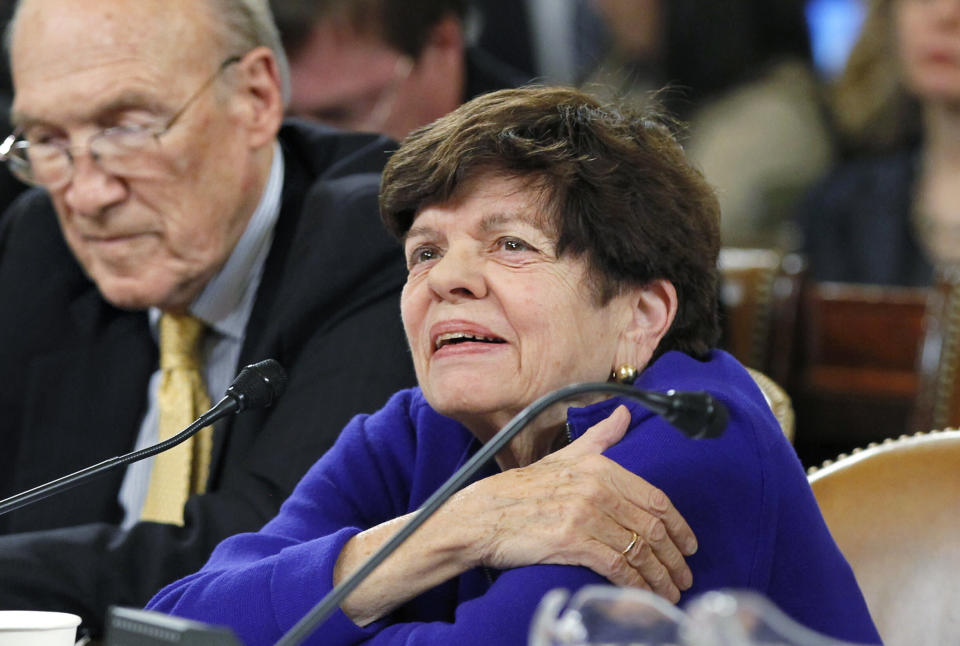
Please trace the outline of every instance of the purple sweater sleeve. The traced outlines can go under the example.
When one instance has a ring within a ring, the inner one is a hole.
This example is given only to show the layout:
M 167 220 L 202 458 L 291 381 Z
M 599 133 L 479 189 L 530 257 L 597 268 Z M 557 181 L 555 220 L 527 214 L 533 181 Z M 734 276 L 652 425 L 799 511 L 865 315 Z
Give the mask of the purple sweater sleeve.
M 372 416 L 357 416 L 346 427 L 334 447 L 312 467 L 274 518 L 260 532 L 236 535 L 219 544 L 202 570 L 165 587 L 150 602 L 147 608 L 232 628 L 248 646 L 274 643 L 332 588 L 333 568 L 344 545 L 357 533 L 406 512 L 404 507 L 408 483 L 409 453 L 414 450 L 414 437 L 404 412 L 409 390 L 394 397 L 385 408 Z M 365 640 L 382 626 L 375 624 L 361 629 L 338 610 L 322 630 L 324 644 L 350 644 Z M 371 450 L 371 430 L 375 431 L 388 426 L 393 440 L 388 451 L 382 444 Z
M 407 512 L 407 506 L 416 506 L 421 493 L 409 491 L 419 480 L 408 470 L 429 471 L 429 464 L 435 464 L 441 480 L 450 474 L 449 464 L 437 464 L 436 455 L 415 455 L 416 434 L 410 425 L 405 401 L 391 401 L 386 408 L 373 416 L 356 418 L 344 431 L 336 446 L 311 469 L 275 518 L 256 534 L 240 534 L 221 543 L 202 570 L 166 587 L 150 603 L 147 608 L 232 628 L 247 646 L 272 645 L 332 589 L 332 569 L 341 550 L 351 537 L 364 529 Z M 457 604 L 455 614 L 442 621 L 393 616 L 360 629 L 339 610 L 305 643 L 337 646 L 362 643 L 379 644 L 487 646 L 491 643 L 526 643 L 531 618 L 542 595 L 557 587 L 577 588 L 605 580 L 583 567 L 535 566 L 502 572 L 483 594 Z M 448 460 L 456 461 L 466 448 L 460 440 L 439 450 Z

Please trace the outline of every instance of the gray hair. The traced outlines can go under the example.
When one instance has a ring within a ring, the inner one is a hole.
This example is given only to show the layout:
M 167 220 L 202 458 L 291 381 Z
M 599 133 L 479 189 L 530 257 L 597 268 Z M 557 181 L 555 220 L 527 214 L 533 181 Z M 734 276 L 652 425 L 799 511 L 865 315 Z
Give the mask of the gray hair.
M 281 82 L 284 107 L 288 104 L 290 96 L 290 77 L 289 64 L 280 37 L 279 33 L 267 0 L 207 0 L 211 5 L 214 16 L 223 20 L 218 25 L 225 46 L 230 53 L 242 54 L 258 46 L 264 46 L 272 50 L 276 60 Z
M 288 105 L 290 94 L 290 77 L 289 64 L 281 42 L 280 36 L 267 0 L 205 0 L 209 5 L 221 41 L 226 50 L 232 54 L 240 55 L 260 46 L 265 46 L 273 52 L 280 78 L 284 106 Z M 3 38 L 4 48 L 9 58 L 15 26 L 24 0 L 18 0 L 12 17 L 7 26 Z

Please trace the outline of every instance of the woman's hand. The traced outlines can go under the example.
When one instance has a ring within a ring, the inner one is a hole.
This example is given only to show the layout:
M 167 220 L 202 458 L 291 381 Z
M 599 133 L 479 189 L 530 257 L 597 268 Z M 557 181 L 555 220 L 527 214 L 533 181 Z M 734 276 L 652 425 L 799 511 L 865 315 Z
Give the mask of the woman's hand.
M 693 580 L 683 556 L 696 552 L 696 540 L 691 530 L 663 492 L 600 454 L 621 439 L 631 420 L 628 410 L 621 405 L 606 419 L 592 427 L 578 440 L 533 464 L 488 477 L 460 491 L 421 526 L 411 540 L 404 543 L 347 598 L 340 608 L 361 627 L 382 617 L 407 600 L 480 564 L 499 569 L 549 563 L 586 566 L 616 584 L 647 588 L 675 602 Z M 334 584 L 338 584 L 410 519 L 407 514 L 360 533 L 346 544 L 334 568 Z
M 476 536 L 470 550 L 481 564 L 500 569 L 545 563 L 585 566 L 617 584 L 648 588 L 674 602 L 679 601 L 680 591 L 691 587 L 692 575 L 683 558 L 697 551 L 694 533 L 663 492 L 600 454 L 621 439 L 631 421 L 629 411 L 621 405 L 606 419 L 592 427 L 573 443 L 526 467 L 513 469 L 473 484 L 455 496 L 446 513 L 460 517 L 461 527 Z

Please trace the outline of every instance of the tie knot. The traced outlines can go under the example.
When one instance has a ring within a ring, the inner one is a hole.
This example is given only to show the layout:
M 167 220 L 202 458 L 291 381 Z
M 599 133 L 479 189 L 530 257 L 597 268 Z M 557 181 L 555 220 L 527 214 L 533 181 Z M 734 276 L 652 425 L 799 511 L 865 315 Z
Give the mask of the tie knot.
M 199 344 L 206 327 L 205 323 L 198 318 L 188 315 L 165 313 L 160 317 L 160 356 L 161 370 L 184 368 L 198 370 L 200 363 L 200 352 Z

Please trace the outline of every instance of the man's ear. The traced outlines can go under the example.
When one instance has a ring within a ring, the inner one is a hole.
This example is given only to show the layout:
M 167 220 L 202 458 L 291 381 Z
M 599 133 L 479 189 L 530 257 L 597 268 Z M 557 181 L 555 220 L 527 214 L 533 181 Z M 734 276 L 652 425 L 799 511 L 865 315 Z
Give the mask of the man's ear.
M 454 13 L 448 13 L 435 23 L 430 29 L 424 47 L 424 51 L 431 50 L 437 52 L 442 52 L 446 55 L 451 55 L 459 59 L 466 46 L 462 23 Z
M 459 105 L 463 98 L 465 79 L 465 38 L 461 22 L 455 14 L 449 13 L 431 27 L 424 45 L 415 62 L 412 75 L 419 77 L 422 90 L 431 92 L 431 102 L 444 107 L 435 111 L 431 119 L 441 116 Z
M 659 279 L 638 287 L 627 290 L 620 296 L 626 297 L 631 317 L 621 335 L 620 347 L 617 353 L 618 364 L 629 363 L 641 370 L 646 366 L 659 344 L 670 328 L 677 314 L 678 304 L 676 289 L 669 280 Z
M 252 148 L 258 148 L 272 142 L 280 127 L 283 117 L 283 105 L 282 84 L 277 63 L 273 53 L 269 48 L 261 46 L 249 51 L 238 64 L 237 77 L 237 90 L 240 94 L 239 106 L 241 117 L 248 133 L 248 142 Z

